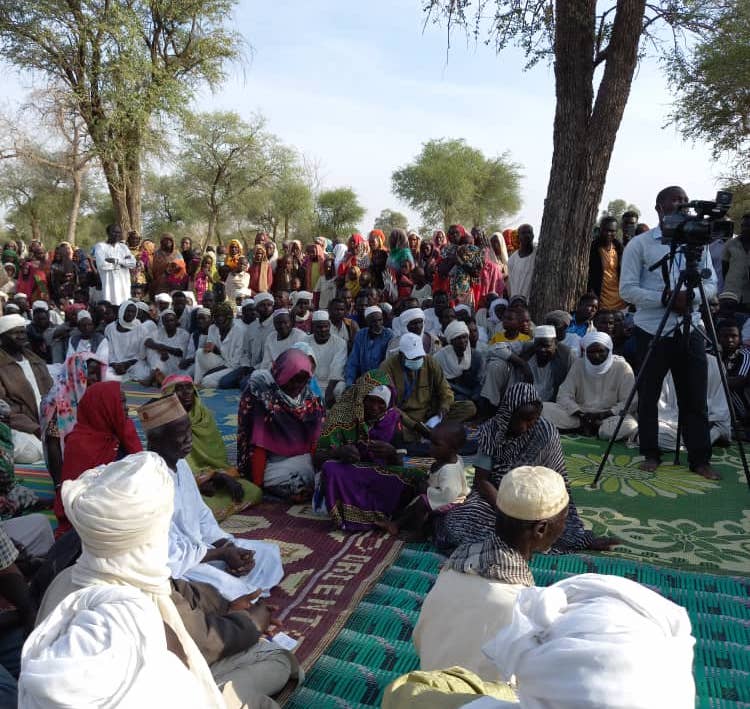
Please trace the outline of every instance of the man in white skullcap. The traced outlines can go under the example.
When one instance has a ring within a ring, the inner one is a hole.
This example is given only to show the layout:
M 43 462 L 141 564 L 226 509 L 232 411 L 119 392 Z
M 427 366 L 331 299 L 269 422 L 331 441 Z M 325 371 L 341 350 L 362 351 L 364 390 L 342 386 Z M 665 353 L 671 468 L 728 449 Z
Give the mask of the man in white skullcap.
M 44 361 L 30 350 L 28 345 L 27 322 L 21 315 L 11 314 L 0 317 L 0 398 L 8 403 L 11 409 L 9 422 L 12 430 L 14 449 L 14 458 L 16 463 L 35 463 L 43 460 L 42 433 L 40 426 L 40 405 L 42 397 L 47 394 L 53 384 Z
M 303 331 L 293 326 L 292 314 L 287 308 L 280 308 L 273 313 L 273 322 L 274 332 L 269 334 L 266 338 L 264 344 L 263 359 L 257 369 L 270 369 L 271 365 L 279 355 L 299 342 L 305 341 L 307 336 Z
M 383 312 L 379 306 L 373 305 L 365 308 L 364 313 L 364 319 L 366 326 L 357 333 L 345 367 L 345 381 L 347 387 L 352 386 L 359 377 L 366 372 L 379 367 L 386 357 L 388 344 L 392 336 L 392 330 L 384 326 Z
M 482 654 L 481 646 L 496 635 L 499 629 L 509 623 L 515 598 L 522 589 L 535 585 L 528 563 L 534 553 L 547 551 L 558 538 L 564 529 L 569 499 L 564 480 L 556 471 L 539 466 L 523 466 L 508 472 L 503 478 L 498 489 L 496 529 L 484 541 L 460 545 L 448 559 L 432 589 L 425 599 L 412 638 L 418 651 L 421 670 L 438 670 L 458 665 L 479 675 L 484 680 L 493 681 L 499 678 L 497 667 Z
M 436 362 L 440 365 L 457 401 L 477 401 L 480 395 L 484 378 L 484 357 L 469 345 L 469 330 L 467 324 L 460 320 L 455 320 L 447 325 L 444 332 L 445 339 L 448 345 L 440 350 L 434 355 Z
M 196 352 L 195 361 L 195 382 L 198 386 L 224 389 L 239 388 L 241 382 L 250 369 L 248 353 L 246 347 L 246 326 L 234 317 L 234 309 L 229 302 L 225 301 L 215 305 L 212 310 L 213 322 L 209 328 L 206 340 L 201 349 Z
M 270 293 L 262 292 L 254 296 L 256 319 L 247 327 L 245 337 L 247 350 L 249 354 L 250 365 L 252 369 L 258 368 L 263 358 L 263 350 L 266 338 L 274 331 L 273 321 L 274 299 Z
M 171 307 L 172 302 L 172 298 L 168 293 L 162 292 L 155 295 L 153 300 L 156 305 L 159 312 L 162 312 L 167 309 Z
M 695 705 L 695 685 L 692 673 L 695 639 L 691 633 L 691 624 L 686 610 L 634 581 L 622 577 L 582 573 L 548 587 L 523 589 L 516 600 L 510 624 L 482 649 L 497 666 L 503 680 L 508 681 L 513 677 L 521 707 L 552 707 L 560 709 L 692 709 Z M 484 699 L 465 704 L 473 709 L 497 709 L 520 706 L 514 703 Z
M 278 545 L 235 538 L 221 530 L 208 506 L 203 502 L 192 472 L 185 459 L 192 447 L 192 435 L 190 421 L 178 398 L 172 395 L 144 405 L 137 411 L 147 438 L 149 450 L 156 452 L 164 459 L 175 483 L 175 507 L 170 533 L 170 548 L 169 561 L 173 577 L 211 584 L 229 601 L 259 590 L 265 595 L 282 580 L 283 572 Z
M 623 357 L 613 354 L 612 339 L 605 333 L 592 330 L 582 338 L 581 345 L 584 355 L 576 360 L 559 389 L 555 402 L 544 402 L 543 416 L 561 430 L 580 430 L 585 435 L 597 436 L 602 439 L 608 439 L 613 435 L 619 416 L 634 385 L 633 370 Z M 639 424 L 630 412 L 626 412 L 617 440 L 627 439 L 635 435 Z
M 64 482 L 61 493 L 66 515 L 81 538 L 82 552 L 75 565 L 64 570 L 53 581 L 41 603 L 37 627 L 24 646 L 19 687 L 19 707 L 114 706 L 138 706 L 129 700 L 144 702 L 141 706 L 158 706 L 175 691 L 187 707 L 226 707 L 207 665 L 184 626 L 170 596 L 168 556 L 170 527 L 174 502 L 174 484 L 165 463 L 154 453 L 145 452 L 87 471 L 76 480 Z
M 307 337 L 307 342 L 312 350 L 316 361 L 315 375 L 327 406 L 331 407 L 344 391 L 344 370 L 347 359 L 347 349 L 346 342 L 336 335 L 332 335 L 330 320 L 328 312 L 324 310 L 318 310 L 312 313 L 312 334 Z
M 91 313 L 87 310 L 80 310 L 77 315 L 77 327 L 71 333 L 68 344 L 66 359 L 76 353 L 81 352 L 90 352 L 96 354 L 98 359 L 106 364 L 109 362 L 109 344 L 103 333 L 96 331 Z
M 188 332 L 179 326 L 179 318 L 172 308 L 161 310 L 158 327 L 154 333 L 145 339 L 144 346 L 146 353 L 146 360 L 150 368 L 150 379 L 149 384 L 155 384 L 160 386 L 163 379 L 170 375 L 178 372 L 180 363 L 186 354 L 190 336 Z
M 452 390 L 446 379 L 441 367 L 433 357 L 425 353 L 421 336 L 407 331 L 400 339 L 399 353 L 387 359 L 380 368 L 390 377 L 396 391 L 396 405 L 401 412 L 404 446 L 414 455 L 424 454 L 425 445 L 420 443 L 424 433 L 423 427 L 429 420 L 433 425 L 444 419 L 461 422 L 471 419 L 476 413 L 476 406 L 471 401 L 456 401 Z
M 49 304 L 45 301 L 39 300 L 33 302 L 31 310 L 32 315 L 31 319 L 31 323 L 27 325 L 27 333 L 30 347 L 35 354 L 44 360 L 48 364 L 52 364 L 53 360 L 53 347 L 55 327 L 52 326 L 50 319 Z

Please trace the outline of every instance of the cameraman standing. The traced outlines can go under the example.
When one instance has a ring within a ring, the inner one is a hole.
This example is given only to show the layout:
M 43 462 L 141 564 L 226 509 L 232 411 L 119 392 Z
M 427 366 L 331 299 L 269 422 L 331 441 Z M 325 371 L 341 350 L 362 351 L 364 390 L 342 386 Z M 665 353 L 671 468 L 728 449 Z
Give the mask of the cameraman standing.
M 654 471 L 662 461 L 658 443 L 658 417 L 657 404 L 666 372 L 672 372 L 678 400 L 683 439 L 687 448 L 689 465 L 692 471 L 708 479 L 720 479 L 720 475 L 711 466 L 711 447 L 707 409 L 707 359 L 703 335 L 697 328 L 701 321 L 699 310 L 700 296 L 696 288 L 694 302 L 688 302 L 687 291 L 683 289 L 677 295 L 661 337 L 655 344 L 640 381 L 638 407 L 640 452 L 645 458 L 640 467 L 647 471 Z M 643 361 L 665 311 L 665 304 L 685 264 L 685 256 L 678 253 L 671 265 L 668 286 L 664 283 L 662 269 L 649 271 L 649 267 L 661 260 L 670 250 L 669 245 L 663 244 L 661 227 L 665 216 L 675 213 L 688 199 L 684 189 L 672 185 L 658 192 L 655 206 L 660 225 L 633 238 L 624 249 L 620 281 L 620 294 L 624 300 L 637 306 L 634 320 L 639 362 Z M 707 299 L 716 295 L 717 283 L 708 249 L 704 247 L 698 269 L 710 271 L 710 276 L 703 283 Z M 686 343 L 681 326 L 685 316 L 691 317 L 693 327 Z

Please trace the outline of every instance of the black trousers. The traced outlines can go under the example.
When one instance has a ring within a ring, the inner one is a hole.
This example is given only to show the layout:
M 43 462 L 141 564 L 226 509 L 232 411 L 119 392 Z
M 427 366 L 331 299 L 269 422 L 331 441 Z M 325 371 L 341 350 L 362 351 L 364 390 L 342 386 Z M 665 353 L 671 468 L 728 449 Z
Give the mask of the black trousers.
M 670 336 L 662 337 L 655 344 L 639 385 L 638 403 L 640 453 L 645 457 L 657 460 L 661 459 L 658 443 L 658 403 L 665 375 L 671 371 L 674 382 L 679 409 L 682 439 L 688 451 L 688 461 L 691 469 L 710 461 L 711 455 L 710 429 L 707 406 L 707 358 L 704 339 L 701 333 L 693 328 L 687 343 L 681 330 Z M 639 328 L 635 328 L 639 361 L 643 362 L 653 336 Z

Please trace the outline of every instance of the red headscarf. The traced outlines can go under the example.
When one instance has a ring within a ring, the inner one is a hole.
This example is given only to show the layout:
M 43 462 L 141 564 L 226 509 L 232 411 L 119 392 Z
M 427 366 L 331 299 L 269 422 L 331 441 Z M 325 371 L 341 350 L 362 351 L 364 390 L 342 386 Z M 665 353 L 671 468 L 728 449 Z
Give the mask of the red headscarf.
M 133 423 L 127 416 L 122 405 L 120 383 L 115 381 L 95 383 L 88 388 L 78 404 L 77 421 L 75 426 L 65 439 L 65 452 L 62 470 L 61 480 L 75 480 L 86 470 L 115 461 L 119 457 L 120 449 L 124 449 L 125 455 L 142 451 L 142 446 Z M 58 537 L 71 528 L 65 516 L 59 489 L 55 493 L 54 510 L 60 524 L 55 533 Z

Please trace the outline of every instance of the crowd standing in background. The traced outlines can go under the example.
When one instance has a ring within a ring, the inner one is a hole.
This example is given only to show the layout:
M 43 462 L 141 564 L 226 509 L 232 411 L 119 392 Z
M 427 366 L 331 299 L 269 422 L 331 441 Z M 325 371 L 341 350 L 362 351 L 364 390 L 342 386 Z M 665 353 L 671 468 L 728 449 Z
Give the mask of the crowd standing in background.
M 299 672 L 291 655 L 261 638 L 271 623 L 270 612 L 259 599 L 284 577 L 278 547 L 225 535 L 216 521 L 267 498 L 308 503 L 343 531 L 379 530 L 409 539 L 432 539 L 451 558 L 430 595 L 418 628 L 427 670 L 467 661 L 472 672 L 496 672 L 478 648 L 513 618 L 515 597 L 534 583 L 526 564 L 534 551 L 558 553 L 611 548 L 618 540 L 595 538 L 579 519 L 567 479 L 559 432 L 610 438 L 621 415 L 618 438 L 640 447 L 650 469 L 659 464 L 659 451 L 674 448 L 677 418 L 683 419 L 693 472 L 716 479 L 710 464 L 710 447 L 731 441 L 728 404 L 719 385 L 718 359 L 726 365 L 734 407 L 744 428 L 750 416 L 750 272 L 750 214 L 743 216 L 738 237 L 711 248 L 705 284 L 710 303 L 695 303 L 697 327 L 704 307 L 719 315 L 720 352 L 707 351 L 704 337 L 697 357 L 708 358 L 707 405 L 684 398 L 685 373 L 677 367 L 650 375 L 650 391 L 625 409 L 649 337 L 656 287 L 644 283 L 634 255 L 652 248 L 659 236 L 627 211 L 620 220 L 605 216 L 593 231 L 586 288 L 572 313 L 562 308 L 531 318 L 536 248 L 531 224 L 490 234 L 456 224 L 427 238 L 399 229 L 276 244 L 267 233 L 203 249 L 165 232 L 152 240 L 112 225 L 89 253 L 68 243 L 5 241 L 0 272 L 0 562 L 15 570 L 13 539 L 52 557 L 55 573 L 71 567 L 65 582 L 53 581 L 55 604 L 46 599 L 46 618 L 30 640 L 23 658 L 35 663 L 49 632 L 60 632 L 61 616 L 85 606 L 111 620 L 117 603 L 150 623 L 161 618 L 175 632 L 189 662 L 165 670 L 193 682 L 206 699 L 200 706 L 275 706 L 268 698 Z M 457 658 L 437 652 L 456 596 L 484 598 L 491 582 L 499 623 L 479 634 L 468 617 Z M 34 493 L 14 482 L 13 463 L 45 463 L 56 487 L 57 543 L 33 514 L 19 530 L 12 522 L 38 505 Z M 207 388 L 239 390 L 237 460 L 230 460 L 217 424 L 200 395 Z M 121 389 L 129 381 L 154 389 L 154 400 L 138 410 L 150 452 L 144 454 Z M 118 499 L 129 500 L 157 525 L 147 530 L 134 517 L 116 522 L 123 539 L 105 542 L 108 513 L 117 518 Z M 26 615 L 26 632 L 33 627 L 32 601 L 5 574 L 2 589 Z M 120 556 L 122 580 L 103 579 L 95 558 Z M 148 500 L 127 482 L 123 469 L 153 480 Z M 147 588 L 151 604 L 138 604 L 117 586 Z M 427 475 L 409 463 L 414 455 L 435 460 Z M 40 686 L 22 676 L 21 695 L 39 697 Z M 148 560 L 158 577 L 146 583 L 138 568 Z M 168 654 L 156 622 L 155 656 Z M 226 664 L 228 656 L 246 670 L 243 681 Z M 467 456 L 474 456 L 475 478 L 466 484 Z M 552 501 L 526 500 L 535 485 Z M 660 220 L 670 207 L 661 192 L 656 207 Z M 81 591 L 94 583 L 110 590 L 102 596 Z M 0 676 L 0 690 L 14 691 L 12 679 Z M 529 524 L 546 520 L 544 529 L 535 537 Z M 621 605 L 632 589 L 616 590 Z

